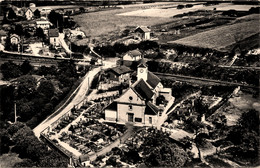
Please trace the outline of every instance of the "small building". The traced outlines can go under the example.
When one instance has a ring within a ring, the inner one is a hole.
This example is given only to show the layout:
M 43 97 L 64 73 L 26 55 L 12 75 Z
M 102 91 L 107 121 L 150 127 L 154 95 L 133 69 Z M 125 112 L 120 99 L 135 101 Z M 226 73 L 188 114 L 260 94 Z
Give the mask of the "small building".
M 130 78 L 130 73 L 133 72 L 131 69 L 125 66 L 118 66 L 113 68 L 112 68 L 107 71 L 108 76 L 109 80 L 118 82 L 120 83 L 128 81 Z
M 127 66 L 131 66 L 134 61 L 140 61 L 142 58 L 142 53 L 137 49 L 135 50 L 129 51 L 124 55 L 122 59 L 123 59 L 123 65 Z
M 10 37 L 10 40 L 11 44 L 16 44 L 16 45 L 20 44 L 21 40 L 20 36 L 16 34 L 12 34 Z
M 7 36 L 7 32 L 3 30 L 0 30 L 0 43 L 4 44 L 6 40 Z
M 149 40 L 150 38 L 150 36 L 151 30 L 145 26 L 140 26 L 136 28 L 134 32 L 135 32 L 135 36 L 136 38 L 140 38 L 142 40 Z
M 36 21 L 36 27 L 38 28 L 42 28 L 43 30 L 51 28 L 50 27 L 51 23 L 49 21 L 45 20 L 39 20 L 41 21 Z
M 55 47 L 59 47 L 60 46 L 59 33 L 58 29 L 49 29 L 49 41 L 51 45 Z

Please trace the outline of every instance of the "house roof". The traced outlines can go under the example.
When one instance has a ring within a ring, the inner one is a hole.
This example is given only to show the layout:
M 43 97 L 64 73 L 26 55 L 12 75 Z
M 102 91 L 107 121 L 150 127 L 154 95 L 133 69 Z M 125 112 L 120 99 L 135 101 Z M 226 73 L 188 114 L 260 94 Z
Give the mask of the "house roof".
M 12 34 L 10 37 L 11 38 L 15 37 L 16 38 L 20 39 L 20 36 L 16 34 Z
M 142 55 L 142 53 L 138 50 L 137 49 L 135 50 L 129 51 L 128 54 L 129 55 L 132 57 L 136 57 Z
M 155 88 L 161 80 L 159 79 L 161 78 L 159 78 L 151 72 L 148 71 L 148 75 L 147 80 L 146 82 L 153 88 Z
M 115 73 L 115 74 L 119 76 L 119 75 L 124 74 L 131 72 L 133 71 L 129 68 L 125 66 L 118 66 L 116 67 L 109 69 Z
M 40 20 L 35 22 L 37 23 L 35 24 L 50 24 L 50 22 L 45 20 Z
M 147 67 L 147 66 L 144 59 L 141 59 L 140 64 L 139 63 L 138 67 Z
M 152 31 L 148 28 L 147 27 L 147 26 L 140 26 L 136 28 L 135 31 L 135 32 L 138 31 L 145 32 L 149 32 Z
M 59 37 L 59 33 L 58 29 L 49 29 L 49 37 Z
M 147 105 L 145 109 L 145 114 L 152 115 L 157 115 L 159 111 L 159 108 L 158 108 L 153 104 L 149 101 L 148 103 L 147 101 Z
M 7 36 L 7 32 L 3 30 L 0 30 L 0 36 Z
M 141 96 L 141 98 L 148 100 L 150 100 L 154 94 L 150 88 L 147 84 L 143 79 L 141 79 L 133 86 L 133 90 L 137 92 L 137 94 Z
M 113 101 L 111 104 L 106 107 L 106 109 L 110 110 L 117 111 L 117 102 Z

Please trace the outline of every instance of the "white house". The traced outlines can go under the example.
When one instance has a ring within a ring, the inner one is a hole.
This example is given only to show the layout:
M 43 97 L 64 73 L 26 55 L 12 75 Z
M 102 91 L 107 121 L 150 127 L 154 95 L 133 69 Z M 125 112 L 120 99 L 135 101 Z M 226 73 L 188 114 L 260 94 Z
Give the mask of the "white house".
M 22 8 L 23 12 L 23 16 L 27 19 L 25 20 L 32 20 L 32 19 L 34 15 L 33 11 L 29 8 Z
M 136 33 L 136 38 L 140 38 L 142 40 L 149 40 L 150 38 L 150 36 L 151 30 L 145 26 L 140 26 L 136 28 L 134 32 Z
M 135 50 L 129 51 L 124 55 L 122 59 L 123 61 L 123 65 L 127 66 L 131 66 L 134 61 L 140 61 L 142 58 L 142 53 L 137 49 Z
M 61 45 L 60 42 L 59 37 L 59 33 L 58 29 L 49 29 L 49 41 L 51 45 L 55 47 L 59 47 Z
M 36 21 L 36 27 L 38 28 L 42 28 L 44 32 L 44 34 L 48 35 L 48 31 L 50 27 L 51 23 L 49 21 L 45 20 L 39 20 L 41 21 Z
M 15 45 L 20 44 L 21 38 L 20 40 L 20 36 L 16 34 L 12 34 L 10 37 L 10 40 L 11 44 L 17 44 Z
M 121 124 L 130 123 L 137 126 L 156 126 L 158 119 L 163 111 L 168 109 L 163 106 L 155 103 L 157 98 L 163 94 L 167 102 L 175 100 L 171 95 L 171 89 L 165 89 L 161 83 L 158 77 L 152 73 L 148 71 L 147 65 L 143 62 L 138 66 L 137 73 L 137 81 L 126 90 L 119 98 L 115 100 L 109 105 L 105 109 L 105 120 L 108 122 L 112 122 Z

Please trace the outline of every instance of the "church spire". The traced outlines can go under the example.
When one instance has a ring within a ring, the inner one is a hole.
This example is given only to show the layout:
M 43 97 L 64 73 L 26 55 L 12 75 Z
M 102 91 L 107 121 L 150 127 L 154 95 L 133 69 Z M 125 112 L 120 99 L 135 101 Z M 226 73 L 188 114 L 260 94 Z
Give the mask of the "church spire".
M 138 80 L 143 79 L 145 81 L 147 81 L 148 75 L 148 66 L 146 64 L 144 59 L 143 58 L 138 66 L 137 71 L 137 80 L 140 81 Z

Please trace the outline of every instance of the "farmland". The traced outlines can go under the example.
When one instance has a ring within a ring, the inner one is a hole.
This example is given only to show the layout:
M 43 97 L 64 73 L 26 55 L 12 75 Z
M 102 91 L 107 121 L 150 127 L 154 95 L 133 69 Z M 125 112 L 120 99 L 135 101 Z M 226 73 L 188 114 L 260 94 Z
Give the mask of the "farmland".
M 177 9 L 177 6 L 168 7 L 160 8 L 142 9 L 140 10 L 132 11 L 119 14 L 118 15 L 126 16 L 151 17 L 164 17 L 168 18 L 173 16 L 190 12 L 200 10 L 212 10 L 216 9 L 218 11 L 225 11 L 233 9 L 234 10 L 243 11 L 247 11 L 252 7 L 256 7 L 252 5 L 236 5 L 223 3 L 223 4 L 208 6 L 204 6 L 203 4 L 195 5 L 191 8 Z
M 249 20 L 245 19 L 245 20 L 241 19 L 236 23 L 229 25 L 224 26 L 211 30 L 203 32 L 190 36 L 177 40 L 170 42 L 169 43 L 169 44 L 173 44 L 189 46 L 196 47 L 208 48 L 224 52 L 228 51 L 232 48 L 235 43 L 239 41 L 239 42 L 256 34 L 260 32 L 260 31 L 257 27 L 259 26 L 259 15 L 253 15 Z

